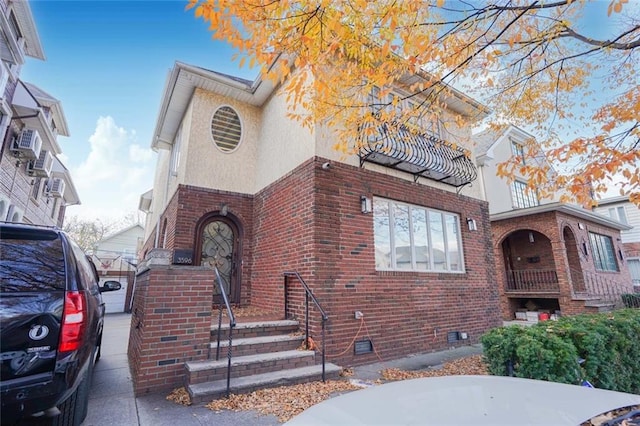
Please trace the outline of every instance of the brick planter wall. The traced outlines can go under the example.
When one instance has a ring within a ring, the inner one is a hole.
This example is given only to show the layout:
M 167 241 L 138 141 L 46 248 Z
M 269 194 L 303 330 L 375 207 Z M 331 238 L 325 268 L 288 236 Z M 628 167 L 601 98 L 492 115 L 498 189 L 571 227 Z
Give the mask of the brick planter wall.
M 211 296 L 213 292 L 213 283 L 210 270 L 203 268 L 155 265 L 137 275 L 133 307 L 128 354 L 134 386 L 135 395 L 138 396 L 153 392 L 166 391 L 183 385 L 185 361 L 206 359 L 208 355 L 208 345 L 210 341 L 211 313 Z

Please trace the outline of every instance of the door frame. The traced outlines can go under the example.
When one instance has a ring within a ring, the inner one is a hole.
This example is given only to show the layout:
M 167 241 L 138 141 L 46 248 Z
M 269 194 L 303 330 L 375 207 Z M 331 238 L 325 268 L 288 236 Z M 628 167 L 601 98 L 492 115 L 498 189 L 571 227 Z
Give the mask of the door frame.
M 228 297 L 230 303 L 240 303 L 242 276 L 242 251 L 243 229 L 237 217 L 230 213 L 223 214 L 217 211 L 203 216 L 196 224 L 194 247 L 194 266 L 201 266 L 202 248 L 202 236 L 204 228 L 211 222 L 219 221 L 228 225 L 234 233 L 232 265 L 231 279 L 229 285 L 230 288 Z

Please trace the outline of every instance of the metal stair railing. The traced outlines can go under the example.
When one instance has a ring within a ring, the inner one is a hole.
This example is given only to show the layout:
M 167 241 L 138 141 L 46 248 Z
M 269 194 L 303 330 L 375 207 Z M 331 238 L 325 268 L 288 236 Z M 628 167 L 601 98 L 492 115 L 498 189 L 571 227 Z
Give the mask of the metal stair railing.
M 625 288 L 626 286 L 622 283 L 613 279 L 599 275 L 590 271 L 579 271 L 571 268 L 571 276 L 579 277 L 583 282 L 584 292 L 589 296 L 597 297 L 599 299 L 603 301 L 613 303 L 618 307 L 622 304 L 622 294 L 632 292 L 631 288 Z
M 309 349 L 309 300 L 311 300 L 316 306 L 321 315 L 322 330 L 321 334 L 322 344 L 321 354 L 322 360 L 322 381 L 326 382 L 325 367 L 325 325 L 328 317 L 318 301 L 304 280 L 298 272 L 292 271 L 294 272 L 284 272 L 284 284 L 285 318 L 287 318 L 288 300 L 288 277 L 296 278 L 301 285 L 305 292 L 305 344 L 307 349 Z
M 231 358 L 232 360 L 232 339 L 233 329 L 236 325 L 235 317 L 227 295 L 225 291 L 222 278 L 217 267 L 214 267 L 215 279 L 221 294 L 222 302 L 218 303 L 219 307 L 217 339 L 216 356 L 216 360 L 219 360 L 220 350 L 221 332 L 223 305 L 226 307 L 229 319 L 229 332 L 228 337 L 229 339 L 227 355 L 228 361 L 227 365 L 226 388 L 226 397 L 229 398 L 230 394 Z

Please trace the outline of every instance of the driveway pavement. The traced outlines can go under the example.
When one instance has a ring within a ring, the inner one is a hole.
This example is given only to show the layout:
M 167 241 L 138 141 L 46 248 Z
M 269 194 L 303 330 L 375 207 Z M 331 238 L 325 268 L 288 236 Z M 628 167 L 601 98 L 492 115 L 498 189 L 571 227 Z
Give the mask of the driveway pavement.
M 217 426 L 236 425 L 262 426 L 283 424 L 274 416 L 266 416 L 253 411 L 224 411 L 217 413 L 202 406 L 184 406 L 165 400 L 166 392 L 137 398 L 134 397 L 132 380 L 128 364 L 127 350 L 130 326 L 130 314 L 111 314 L 106 315 L 103 339 L 102 356 L 95 369 L 90 394 L 88 414 L 82 426 L 195 426 L 216 424 Z M 385 368 L 420 369 L 441 364 L 452 359 L 483 352 L 480 345 L 471 345 L 443 351 L 412 356 L 397 360 L 372 364 L 354 368 L 354 378 L 365 382 L 380 378 L 379 371 Z
M 136 398 L 134 397 L 132 380 L 128 364 L 127 350 L 130 324 L 130 314 L 107 314 L 105 318 L 105 326 L 103 338 L 102 356 L 95 369 L 90 394 L 88 414 L 82 426 L 198 426 L 215 424 L 221 426 L 242 425 L 261 426 L 282 424 L 273 416 L 266 416 L 250 411 L 237 412 L 225 411 L 217 413 L 202 406 L 184 406 L 165 400 L 166 393 L 157 394 Z

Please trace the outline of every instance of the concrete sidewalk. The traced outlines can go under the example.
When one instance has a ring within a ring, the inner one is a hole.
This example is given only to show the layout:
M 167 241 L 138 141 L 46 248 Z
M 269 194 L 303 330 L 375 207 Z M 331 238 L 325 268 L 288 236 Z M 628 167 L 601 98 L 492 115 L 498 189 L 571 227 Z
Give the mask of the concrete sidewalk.
M 195 426 L 215 424 L 223 426 L 240 425 L 261 426 L 282 424 L 273 416 L 267 416 L 251 411 L 224 411 L 217 413 L 202 406 L 184 406 L 165 400 L 167 392 L 136 398 L 134 397 L 132 380 L 128 364 L 127 352 L 131 314 L 108 314 L 105 319 L 105 330 L 103 336 L 102 356 L 95 369 L 90 394 L 88 414 L 82 426 L 177 426 Z M 480 345 L 461 347 L 445 351 L 411 356 L 397 360 L 382 362 L 354 368 L 354 379 L 366 382 L 378 379 L 380 370 L 387 368 L 397 368 L 409 370 L 422 369 L 438 365 L 450 360 L 483 352 Z

